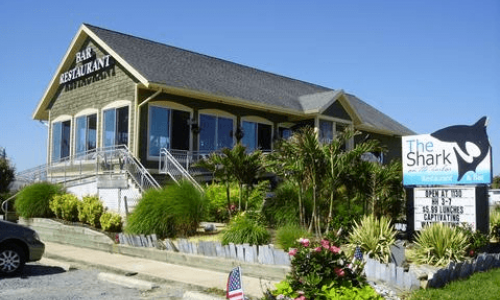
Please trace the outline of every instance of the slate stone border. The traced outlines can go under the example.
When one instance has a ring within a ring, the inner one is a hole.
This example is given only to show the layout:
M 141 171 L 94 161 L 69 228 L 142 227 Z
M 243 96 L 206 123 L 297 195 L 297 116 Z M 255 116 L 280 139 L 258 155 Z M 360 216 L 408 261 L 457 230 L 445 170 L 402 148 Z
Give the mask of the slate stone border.
M 388 285 L 396 287 L 403 290 L 413 290 L 430 287 L 439 288 L 452 281 L 467 278 L 477 272 L 483 272 L 495 268 L 500 268 L 500 253 L 481 253 L 476 258 L 466 261 L 457 263 L 453 262 L 444 268 L 438 268 L 426 265 L 419 265 L 421 266 L 412 265 L 406 270 L 401 267 L 397 267 L 394 263 L 384 264 L 365 256 L 366 263 L 364 269 L 364 273 L 368 280 L 379 281 Z

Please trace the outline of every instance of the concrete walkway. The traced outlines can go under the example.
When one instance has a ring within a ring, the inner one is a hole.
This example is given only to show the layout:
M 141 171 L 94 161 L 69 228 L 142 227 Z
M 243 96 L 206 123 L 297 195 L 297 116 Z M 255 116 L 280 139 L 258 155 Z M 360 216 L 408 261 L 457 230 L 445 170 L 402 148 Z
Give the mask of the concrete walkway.
M 79 264 L 122 275 L 137 273 L 134 277 L 144 280 L 148 280 L 160 283 L 178 284 L 186 286 L 186 289 L 196 290 L 215 287 L 226 291 L 227 280 L 230 269 L 225 273 L 179 265 L 172 264 L 118 254 L 114 254 L 101 251 L 50 242 L 45 242 L 46 246 L 45 257 L 51 259 Z M 275 281 L 271 281 L 252 277 L 244 276 L 246 270 L 242 269 L 243 278 L 242 279 L 244 292 L 246 296 L 257 298 L 261 298 L 266 288 L 274 288 Z

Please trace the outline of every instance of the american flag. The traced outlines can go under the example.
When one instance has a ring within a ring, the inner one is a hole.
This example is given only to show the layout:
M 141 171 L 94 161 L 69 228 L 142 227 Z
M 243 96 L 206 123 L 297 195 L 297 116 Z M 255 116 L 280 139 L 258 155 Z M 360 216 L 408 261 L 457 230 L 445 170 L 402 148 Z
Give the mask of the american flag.
M 227 299 L 236 300 L 244 300 L 244 296 L 242 287 L 241 274 L 241 269 L 240 267 L 236 267 L 230 272 L 227 285 L 227 293 L 226 295 Z
M 354 259 L 357 260 L 363 260 L 363 256 L 360 246 L 357 246 L 355 249 L 354 255 Z

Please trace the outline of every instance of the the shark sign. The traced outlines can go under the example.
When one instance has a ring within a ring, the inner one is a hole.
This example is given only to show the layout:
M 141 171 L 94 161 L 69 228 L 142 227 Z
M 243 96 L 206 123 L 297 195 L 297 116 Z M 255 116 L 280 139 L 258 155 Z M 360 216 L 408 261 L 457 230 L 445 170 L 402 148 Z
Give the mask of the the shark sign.
M 438 185 L 461 184 L 490 184 L 492 179 L 491 166 L 491 148 L 486 131 L 488 121 L 485 116 L 473 125 L 469 126 L 465 125 L 452 126 L 442 129 L 430 134 L 403 137 L 402 142 L 404 185 Z

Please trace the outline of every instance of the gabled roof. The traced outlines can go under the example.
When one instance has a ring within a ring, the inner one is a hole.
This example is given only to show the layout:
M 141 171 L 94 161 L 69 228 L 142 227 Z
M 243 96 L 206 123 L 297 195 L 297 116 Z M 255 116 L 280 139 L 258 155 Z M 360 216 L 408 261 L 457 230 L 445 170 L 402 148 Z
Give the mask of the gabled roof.
M 262 108 L 279 113 L 285 113 L 300 116 L 319 114 L 338 99 L 352 116 L 356 125 L 366 123 L 367 127 L 399 135 L 411 134 L 410 130 L 375 109 L 354 96 L 347 95 L 341 90 L 335 90 L 314 84 L 278 75 L 235 63 L 137 37 L 89 25 L 84 23 L 80 28 L 49 86 L 33 115 L 34 120 L 46 118 L 45 108 L 58 87 L 58 75 L 70 66 L 74 54 L 88 37 L 92 39 L 122 65 L 146 87 L 160 87 L 180 91 L 187 91 L 237 105 L 243 104 Z

